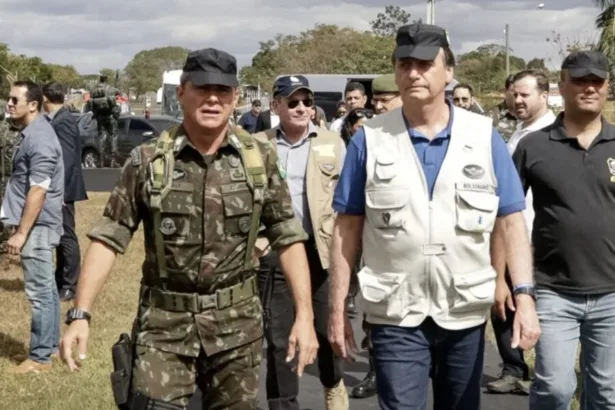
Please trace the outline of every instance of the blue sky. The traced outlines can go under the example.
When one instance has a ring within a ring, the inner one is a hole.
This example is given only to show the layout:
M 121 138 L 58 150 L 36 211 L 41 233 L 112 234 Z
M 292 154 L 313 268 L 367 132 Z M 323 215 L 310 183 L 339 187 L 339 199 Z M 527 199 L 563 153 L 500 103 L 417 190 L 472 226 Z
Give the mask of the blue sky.
M 101 67 L 122 68 L 141 49 L 172 45 L 190 48 L 217 47 L 236 55 L 240 66 L 249 64 L 258 47 L 258 42 L 270 39 L 277 33 L 297 33 L 320 23 L 335 24 L 369 30 L 369 22 L 388 4 L 400 5 L 412 14 L 412 18 L 426 18 L 426 0 L 361 0 L 347 1 L 313 0 L 296 1 L 292 0 L 105 0 L 97 3 L 84 0 L 0 0 L 0 25 L 3 29 L 2 41 L 7 42 L 13 52 L 39 56 L 49 62 L 74 65 L 81 73 L 96 73 Z M 556 29 L 565 39 L 595 39 L 594 20 L 599 11 L 590 0 L 495 0 L 436 0 L 435 22 L 449 31 L 454 53 L 468 52 L 481 44 L 492 43 L 504 44 L 504 27 L 507 22 L 510 26 L 511 49 L 525 59 L 536 57 L 551 59 L 551 66 L 559 65 L 556 49 L 544 40 Z M 542 9 L 535 8 L 541 2 L 546 6 Z

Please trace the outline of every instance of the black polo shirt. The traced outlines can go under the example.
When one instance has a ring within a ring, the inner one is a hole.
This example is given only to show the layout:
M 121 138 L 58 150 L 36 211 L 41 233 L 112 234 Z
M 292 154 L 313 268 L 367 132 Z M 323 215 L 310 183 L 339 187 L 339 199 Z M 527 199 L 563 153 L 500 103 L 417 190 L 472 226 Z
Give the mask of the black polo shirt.
M 563 125 L 563 114 L 560 114 L 552 125 L 528 135 L 521 140 L 513 156 L 513 160 L 518 170 L 525 190 L 532 189 L 535 214 L 532 236 L 534 249 L 535 279 L 538 286 L 543 286 L 562 293 L 579 294 L 599 294 L 615 291 L 615 127 L 603 118 L 601 132 L 587 150 L 581 147 L 576 138 L 569 137 Z

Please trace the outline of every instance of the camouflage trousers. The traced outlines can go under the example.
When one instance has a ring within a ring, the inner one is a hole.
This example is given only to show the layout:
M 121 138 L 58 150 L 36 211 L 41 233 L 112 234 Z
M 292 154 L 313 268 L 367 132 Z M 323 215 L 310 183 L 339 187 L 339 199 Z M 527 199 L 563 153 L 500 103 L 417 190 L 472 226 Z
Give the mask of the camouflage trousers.
M 117 135 L 117 121 L 114 117 L 110 116 L 108 117 L 100 117 L 96 118 L 98 135 L 100 146 L 99 150 L 100 154 L 100 166 L 103 167 L 107 166 L 107 162 L 113 162 L 117 161 L 118 150 Z
M 134 390 L 152 399 L 181 406 L 187 406 L 198 384 L 203 393 L 203 410 L 223 409 L 232 410 L 253 410 L 257 408 L 257 397 L 259 385 L 259 370 L 263 342 L 261 337 L 255 341 L 239 347 L 207 357 L 202 350 L 198 358 L 171 353 L 137 344 L 132 384 Z

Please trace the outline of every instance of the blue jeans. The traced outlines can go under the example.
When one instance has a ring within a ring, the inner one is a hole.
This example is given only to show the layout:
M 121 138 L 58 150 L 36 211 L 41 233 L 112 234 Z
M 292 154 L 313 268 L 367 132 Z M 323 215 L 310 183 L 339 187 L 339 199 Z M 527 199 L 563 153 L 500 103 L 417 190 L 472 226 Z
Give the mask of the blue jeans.
M 418 327 L 410 328 L 393 326 L 371 325 L 371 331 L 379 404 L 382 410 L 423 410 L 427 408 L 428 384 L 431 374 L 433 389 L 435 410 L 480 410 L 480 391 L 484 354 L 484 337 L 485 325 L 463 330 L 453 331 L 443 329 L 429 318 Z
M 21 252 L 21 258 L 24 274 L 25 290 L 26 296 L 31 304 L 32 316 L 29 359 L 41 363 L 49 363 L 51 354 L 58 351 L 60 335 L 60 303 L 55 280 L 55 272 L 53 264 L 53 251 L 59 245 L 60 235 L 48 227 L 42 226 L 34 226 Z
M 575 296 L 558 293 L 541 287 L 537 292 L 537 308 L 542 334 L 536 348 L 536 378 L 531 387 L 530 410 L 568 410 L 577 385 L 575 370 L 576 354 L 580 340 L 581 346 L 581 365 L 583 381 L 583 390 L 581 398 L 581 410 L 615 410 L 615 293 L 590 296 Z

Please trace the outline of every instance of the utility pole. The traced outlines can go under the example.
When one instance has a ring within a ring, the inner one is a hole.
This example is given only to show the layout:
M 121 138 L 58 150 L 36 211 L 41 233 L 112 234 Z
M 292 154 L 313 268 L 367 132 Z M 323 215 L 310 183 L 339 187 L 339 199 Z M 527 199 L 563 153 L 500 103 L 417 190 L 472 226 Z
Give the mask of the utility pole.
M 506 75 L 508 76 L 510 73 L 510 54 L 509 33 L 509 24 L 505 24 L 505 37 L 506 57 Z
M 426 14 L 427 20 L 427 24 L 435 24 L 435 0 L 427 0 L 427 10 Z

